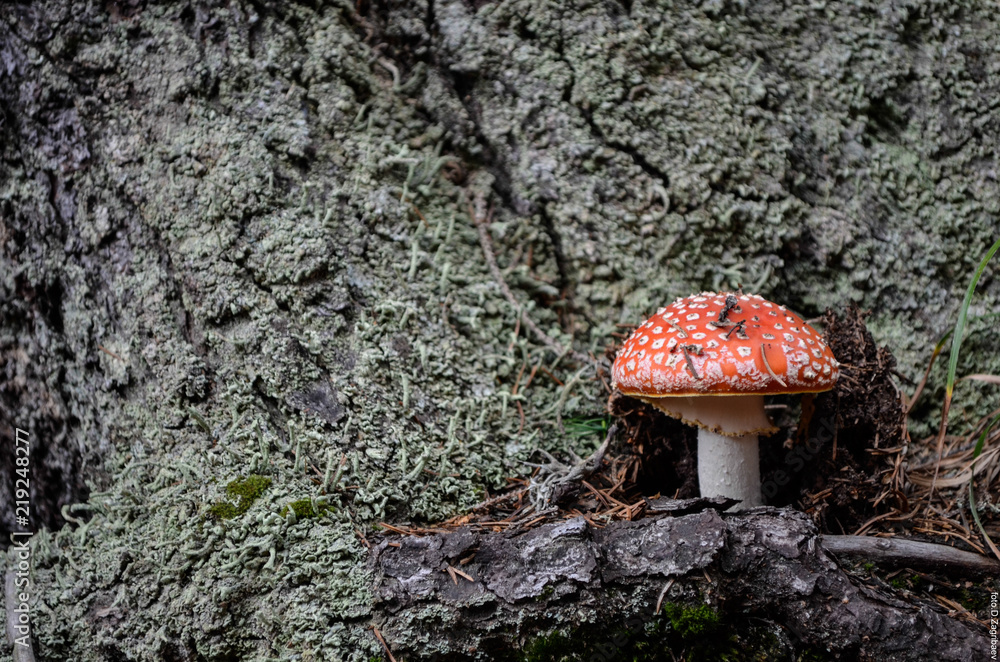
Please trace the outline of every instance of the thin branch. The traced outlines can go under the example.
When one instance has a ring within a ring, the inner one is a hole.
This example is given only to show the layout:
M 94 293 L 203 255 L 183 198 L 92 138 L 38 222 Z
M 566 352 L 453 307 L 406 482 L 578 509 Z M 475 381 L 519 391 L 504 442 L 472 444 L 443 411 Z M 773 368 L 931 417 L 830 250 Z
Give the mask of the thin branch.
M 546 457 L 548 461 L 544 464 L 524 463 L 540 469 L 539 474 L 533 477 L 529 489 L 529 494 L 532 501 L 540 510 L 549 505 L 549 499 L 556 487 L 563 484 L 572 483 L 588 478 L 601 467 L 606 453 L 618 429 L 618 424 L 614 423 L 608 429 L 605 440 L 597 450 L 588 457 L 584 459 L 577 458 L 573 464 L 567 464 L 560 461 L 543 449 L 537 449 L 538 453 Z
M 851 556 L 861 556 L 868 560 L 927 569 L 943 570 L 973 574 L 1000 573 L 1000 562 L 985 556 L 953 548 L 949 546 L 894 538 L 883 538 L 843 535 L 823 535 L 821 539 L 821 546 L 829 552 Z
M 396 659 L 393 655 L 390 649 L 383 636 L 379 630 L 376 626 L 372 625 L 371 628 L 374 634 L 377 639 L 382 645 L 387 656 L 390 662 L 396 662 Z
M 489 227 L 492 220 L 492 206 L 487 214 L 475 211 L 470 201 L 468 212 L 477 229 L 480 242 L 488 268 L 503 294 L 515 311 L 518 311 L 519 318 L 528 329 L 535 335 L 537 339 L 548 347 L 559 356 L 569 353 L 578 363 L 596 366 L 596 362 L 589 357 L 572 349 L 568 350 L 538 327 L 517 300 L 507 284 L 497 264 L 494 250 L 489 232 Z M 481 196 L 477 196 L 477 207 L 481 207 L 484 203 Z

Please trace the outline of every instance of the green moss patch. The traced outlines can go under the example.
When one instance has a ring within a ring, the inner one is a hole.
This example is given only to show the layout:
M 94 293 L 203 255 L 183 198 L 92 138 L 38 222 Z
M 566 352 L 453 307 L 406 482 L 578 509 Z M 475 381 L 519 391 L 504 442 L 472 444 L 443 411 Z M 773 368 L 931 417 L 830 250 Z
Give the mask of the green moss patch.
M 720 618 L 717 612 L 706 605 L 700 605 L 693 607 L 671 603 L 666 603 L 663 608 L 663 613 L 669 621 L 674 632 L 685 640 L 703 637 L 711 634 L 719 627 Z
M 576 659 L 575 651 L 581 646 L 563 633 L 557 632 L 542 636 L 532 640 L 523 648 L 521 659 L 525 662 L 535 662 L 569 660 Z
M 281 517 L 286 517 L 289 512 L 294 512 L 297 518 L 301 519 L 306 518 L 317 518 L 332 510 L 331 507 L 325 504 L 316 503 L 314 508 L 314 503 L 312 499 L 307 498 L 294 501 L 286 505 L 281 512 Z
M 256 500 L 271 486 L 272 482 L 270 478 L 261 475 L 251 474 L 245 478 L 241 478 L 231 481 L 226 487 L 226 494 L 231 500 L 220 501 L 209 507 L 208 512 L 209 517 L 219 520 L 232 519 L 246 513 Z
M 719 613 L 710 606 L 702 604 L 693 606 L 667 602 L 660 617 L 649 619 L 634 617 L 614 627 L 566 632 L 557 630 L 537 637 L 526 643 L 517 659 L 523 662 L 546 660 L 561 662 L 582 662 L 597 658 L 619 662 L 655 662 L 666 659 L 684 659 L 694 662 L 743 661 L 780 658 L 787 655 L 788 649 L 766 628 L 747 627 L 744 623 L 727 623 Z

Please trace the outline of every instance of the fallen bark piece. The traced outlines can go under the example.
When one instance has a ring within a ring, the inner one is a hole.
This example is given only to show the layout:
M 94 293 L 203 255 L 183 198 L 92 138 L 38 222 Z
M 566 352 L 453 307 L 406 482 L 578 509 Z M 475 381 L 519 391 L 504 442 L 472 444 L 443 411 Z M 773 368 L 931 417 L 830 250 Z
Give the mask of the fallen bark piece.
M 725 511 L 740 502 L 736 499 L 720 496 L 713 497 L 699 497 L 684 499 L 674 499 L 663 497 L 648 499 L 649 510 L 653 513 L 669 513 L 675 516 L 688 514 L 707 509 L 713 509 L 719 511 Z
M 766 508 L 725 516 L 711 509 L 678 517 L 650 517 L 634 522 L 618 521 L 599 528 L 580 518 L 546 525 L 517 535 L 459 530 L 451 533 L 386 539 L 374 547 L 371 563 L 378 616 L 375 623 L 393 654 L 403 659 L 506 659 L 542 645 L 572 646 L 581 659 L 612 659 L 628 650 L 633 636 L 663 648 L 697 645 L 676 614 L 700 614 L 718 642 L 743 644 L 751 629 L 766 630 L 782 655 L 812 651 L 857 659 L 914 660 L 970 660 L 985 655 L 989 647 L 985 635 L 924 605 L 913 604 L 855 585 L 824 550 L 813 524 L 799 512 Z M 455 579 L 448 567 L 457 568 L 473 579 Z M 660 599 L 664 607 L 660 615 L 653 614 Z

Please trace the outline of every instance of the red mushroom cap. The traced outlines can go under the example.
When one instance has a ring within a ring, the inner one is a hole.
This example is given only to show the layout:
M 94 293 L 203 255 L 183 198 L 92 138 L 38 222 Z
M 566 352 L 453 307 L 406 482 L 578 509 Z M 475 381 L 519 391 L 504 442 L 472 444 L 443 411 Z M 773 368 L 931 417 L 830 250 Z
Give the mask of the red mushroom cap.
M 661 309 L 637 329 L 621 348 L 612 367 L 613 385 L 626 395 L 653 398 L 671 396 L 777 394 L 819 392 L 832 389 L 839 375 L 839 364 L 818 332 L 785 307 L 766 300 L 756 295 L 706 292 L 677 300 L 669 306 Z

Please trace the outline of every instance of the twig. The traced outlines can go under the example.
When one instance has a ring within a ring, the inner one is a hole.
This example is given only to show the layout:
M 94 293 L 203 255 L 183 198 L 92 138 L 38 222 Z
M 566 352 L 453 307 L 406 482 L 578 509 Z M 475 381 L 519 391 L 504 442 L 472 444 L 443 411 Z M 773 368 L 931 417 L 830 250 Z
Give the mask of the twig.
M 381 643 L 390 662 L 397 662 L 390 650 L 389 647 L 378 628 L 372 624 L 371 628 L 378 641 Z
M 894 512 L 887 512 L 875 516 L 871 518 L 864 523 L 857 529 L 855 531 L 853 535 L 855 537 L 859 537 L 872 525 L 884 519 L 892 518 L 898 514 Z
M 986 622 L 977 618 L 970 612 L 963 606 L 957 602 L 941 595 L 934 595 L 935 599 L 942 605 L 950 610 L 958 617 L 970 622 L 986 627 L 990 625 Z
M 664 586 L 658 598 L 655 609 L 654 616 L 660 613 L 661 606 L 664 598 L 671 587 L 674 583 L 675 579 L 671 578 Z
M 525 463 L 531 466 L 536 466 L 541 470 L 538 475 L 532 478 L 529 490 L 529 494 L 534 505 L 538 504 L 540 509 L 543 504 L 547 506 L 549 498 L 557 485 L 575 482 L 588 478 L 601 467 L 606 452 L 618 428 L 617 422 L 609 427 L 605 440 L 597 450 L 587 458 L 580 459 L 571 465 L 561 462 L 543 449 L 536 451 L 547 457 L 548 462 L 544 464 Z
M 455 584 L 457 585 L 457 579 L 455 579 L 456 576 L 460 576 L 470 582 L 475 582 L 475 580 L 472 576 L 465 572 L 448 564 L 448 571 L 455 580 Z
M 99 349 L 110 356 L 124 362 L 126 361 L 120 356 L 112 351 L 107 349 L 101 345 L 97 345 Z
M 693 362 L 688 352 L 688 345 L 679 345 L 684 357 L 687 367 L 695 379 L 700 381 L 701 377 L 697 372 Z
M 468 212 L 477 229 L 480 242 L 488 268 L 501 290 L 504 296 L 519 316 L 525 326 L 545 345 L 558 355 L 563 355 L 568 352 L 563 346 L 539 328 L 524 310 L 515 297 L 506 282 L 496 262 L 495 254 L 489 232 L 489 228 L 492 218 L 492 208 L 484 215 L 479 214 L 474 209 L 470 201 Z M 568 353 L 579 363 L 597 366 L 588 356 L 571 349 Z M 481 207 L 484 203 L 481 195 L 476 198 L 477 206 Z
M 679 326 L 670 320 L 666 320 L 666 323 L 679 333 L 679 338 L 684 339 L 688 337 L 688 334 Z
M 554 381 L 558 386 L 564 386 L 564 382 L 563 382 L 551 372 L 539 363 L 538 369 L 544 374 Z
M 769 364 L 766 355 L 765 348 L 765 344 L 761 342 L 761 357 L 765 366 L 771 377 L 777 381 L 782 387 L 786 387 L 785 383 L 773 370 Z
M 392 532 L 402 535 L 416 535 L 413 531 L 408 529 L 399 527 L 383 522 L 379 522 L 378 525 Z
M 529 488 L 525 486 L 514 491 L 503 494 L 483 501 L 473 506 L 470 510 L 474 512 L 490 508 L 500 503 L 522 495 Z
M 837 554 L 861 556 L 872 561 L 941 570 L 962 571 L 973 574 L 994 573 L 1000 572 L 1000 562 L 990 558 L 944 545 L 901 539 L 878 538 L 858 536 L 825 535 L 820 537 L 822 547 L 828 551 Z

